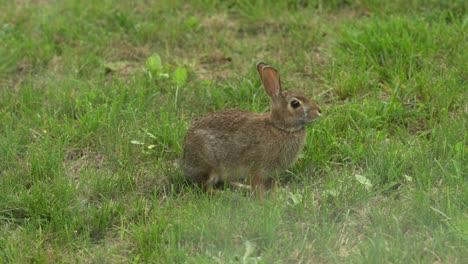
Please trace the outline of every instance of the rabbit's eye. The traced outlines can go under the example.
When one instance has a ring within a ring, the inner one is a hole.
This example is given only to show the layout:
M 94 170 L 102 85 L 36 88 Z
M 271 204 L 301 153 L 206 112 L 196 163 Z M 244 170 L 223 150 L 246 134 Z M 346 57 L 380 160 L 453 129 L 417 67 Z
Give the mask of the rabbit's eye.
M 294 100 L 290 102 L 291 107 L 296 108 L 298 108 L 301 104 L 298 100 Z

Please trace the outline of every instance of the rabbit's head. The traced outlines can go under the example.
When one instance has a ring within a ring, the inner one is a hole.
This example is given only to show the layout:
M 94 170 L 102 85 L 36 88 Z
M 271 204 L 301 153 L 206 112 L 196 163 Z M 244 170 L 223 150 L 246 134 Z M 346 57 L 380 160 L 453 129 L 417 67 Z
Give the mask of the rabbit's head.
M 321 109 L 318 105 L 303 94 L 298 92 L 288 91 L 281 89 L 281 84 L 279 75 L 276 69 L 263 63 L 258 63 L 257 69 L 266 92 L 270 96 L 271 100 L 270 121 L 279 129 L 286 130 L 291 132 L 303 129 L 307 125 L 312 123 L 318 119 L 321 115 Z

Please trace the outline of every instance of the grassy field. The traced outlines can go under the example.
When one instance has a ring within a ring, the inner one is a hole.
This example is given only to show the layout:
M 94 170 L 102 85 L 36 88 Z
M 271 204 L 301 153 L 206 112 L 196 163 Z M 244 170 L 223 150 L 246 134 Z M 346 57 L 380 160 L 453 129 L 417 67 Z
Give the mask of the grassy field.
M 79 0 L 54 1 L 2 0 L 0 8 L 0 263 L 343 263 L 464 263 L 468 258 L 467 126 L 468 70 L 468 3 L 462 0 L 364 1 L 208 1 L 99 1 Z M 210 197 L 184 183 L 180 167 L 183 137 L 193 119 L 212 111 L 237 108 L 260 112 L 268 111 L 269 101 L 262 88 L 254 66 L 261 60 L 278 68 L 285 88 L 303 91 L 314 98 L 324 108 L 324 117 L 308 129 L 308 141 L 295 166 L 282 175 L 276 197 L 267 197 L 262 203 L 241 193 L 227 190 Z

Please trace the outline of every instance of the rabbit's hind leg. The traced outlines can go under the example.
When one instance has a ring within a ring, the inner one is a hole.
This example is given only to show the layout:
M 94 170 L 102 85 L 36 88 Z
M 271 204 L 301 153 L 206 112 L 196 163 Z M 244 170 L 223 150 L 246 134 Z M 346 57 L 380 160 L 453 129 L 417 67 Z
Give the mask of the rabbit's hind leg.
M 208 193 L 212 193 L 214 185 L 219 181 L 219 175 L 213 170 L 211 170 L 203 184 L 203 190 Z
M 204 187 L 210 180 L 213 169 L 209 165 L 199 161 L 195 159 L 189 159 L 187 158 L 184 162 L 184 175 L 187 180 L 188 181 L 204 189 Z

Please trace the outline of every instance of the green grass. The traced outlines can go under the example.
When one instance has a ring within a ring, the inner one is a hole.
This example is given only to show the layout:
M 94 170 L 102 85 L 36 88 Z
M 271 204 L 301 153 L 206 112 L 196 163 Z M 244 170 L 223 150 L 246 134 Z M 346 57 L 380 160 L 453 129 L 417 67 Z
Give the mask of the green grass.
M 0 263 L 83 263 L 343 263 L 463 263 L 468 257 L 467 133 L 468 97 L 467 42 L 468 22 L 466 1 L 277 1 L 183 1 L 9 1 L 0 3 L 0 179 Z M 283 174 L 276 197 L 268 197 L 263 203 L 239 193 L 227 190 L 210 197 L 183 183 L 180 165 L 183 137 L 193 119 L 212 111 L 233 108 L 262 112 L 268 111 L 269 102 L 255 70 L 258 61 L 264 61 L 278 68 L 285 88 L 301 90 L 315 98 L 325 111 L 324 117 L 310 128 L 306 147 L 293 168 Z M 147 61 L 153 54 L 160 54 L 162 64 Z

